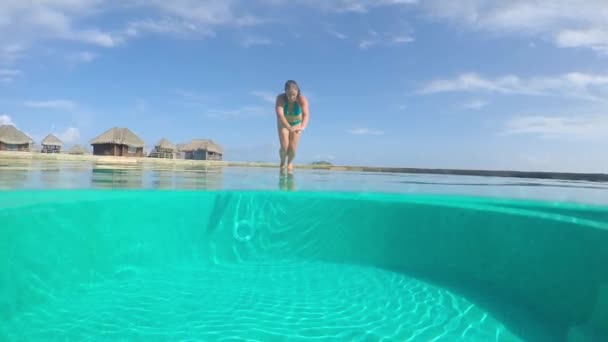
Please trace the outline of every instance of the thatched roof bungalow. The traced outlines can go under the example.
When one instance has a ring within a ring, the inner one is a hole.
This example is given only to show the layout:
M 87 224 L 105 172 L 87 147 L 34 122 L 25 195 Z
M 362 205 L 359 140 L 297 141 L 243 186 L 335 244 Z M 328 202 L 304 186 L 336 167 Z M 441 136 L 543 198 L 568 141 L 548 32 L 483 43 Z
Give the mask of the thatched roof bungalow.
M 185 159 L 202 160 L 222 160 L 224 151 L 222 147 L 214 142 L 213 140 L 207 139 L 194 139 L 189 143 L 181 146 L 180 150 L 185 153 Z
M 30 145 L 34 142 L 31 138 L 21 131 L 12 125 L 0 125 L 0 150 L 11 151 L 29 151 Z
M 112 156 L 137 157 L 142 157 L 143 155 L 144 141 L 127 128 L 114 127 L 101 134 L 90 142 L 93 147 L 93 155 Z
M 176 151 L 176 146 L 172 144 L 169 140 L 163 138 L 156 144 L 153 151 L 149 155 L 150 157 L 159 158 L 175 159 Z
M 50 134 L 42 140 L 42 146 L 41 153 L 60 153 L 61 149 L 63 145 L 62 141 L 54 135 Z

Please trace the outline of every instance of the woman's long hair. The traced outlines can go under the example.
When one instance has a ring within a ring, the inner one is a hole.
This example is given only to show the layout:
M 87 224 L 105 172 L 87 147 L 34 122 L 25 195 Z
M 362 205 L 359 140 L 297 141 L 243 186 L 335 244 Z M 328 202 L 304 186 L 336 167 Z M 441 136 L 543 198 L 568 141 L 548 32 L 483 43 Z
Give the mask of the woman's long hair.
M 288 80 L 285 84 L 284 89 L 286 91 L 290 88 L 288 87 L 294 86 L 297 88 L 298 92 L 297 96 L 300 97 L 301 93 L 301 91 L 299 86 L 296 81 L 292 80 Z

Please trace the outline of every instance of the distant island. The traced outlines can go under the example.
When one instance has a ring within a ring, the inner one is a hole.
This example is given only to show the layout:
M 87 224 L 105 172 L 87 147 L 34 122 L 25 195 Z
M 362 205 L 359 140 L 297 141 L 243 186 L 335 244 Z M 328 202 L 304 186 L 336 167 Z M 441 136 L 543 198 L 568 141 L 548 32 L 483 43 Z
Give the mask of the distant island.
M 330 166 L 334 165 L 333 164 L 327 161 L 314 161 L 316 162 L 312 162 L 311 165 Z

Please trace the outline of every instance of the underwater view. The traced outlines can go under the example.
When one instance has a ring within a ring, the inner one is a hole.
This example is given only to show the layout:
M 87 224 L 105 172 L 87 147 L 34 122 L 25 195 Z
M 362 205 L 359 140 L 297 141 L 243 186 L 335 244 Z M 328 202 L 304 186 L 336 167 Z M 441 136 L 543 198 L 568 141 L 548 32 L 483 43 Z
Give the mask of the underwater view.
M 0 168 L 0 213 L 1 231 L 0 339 L 8 341 L 94 340 L 273 341 L 601 341 L 606 335 L 605 314 L 608 302 L 608 203 L 605 183 L 482 177 L 390 174 L 345 171 L 299 170 L 289 173 L 272 168 L 203 167 L 166 169 L 99 164 L 61 165 L 56 162 L 13 162 Z M 564 200 L 548 200 L 560 195 Z

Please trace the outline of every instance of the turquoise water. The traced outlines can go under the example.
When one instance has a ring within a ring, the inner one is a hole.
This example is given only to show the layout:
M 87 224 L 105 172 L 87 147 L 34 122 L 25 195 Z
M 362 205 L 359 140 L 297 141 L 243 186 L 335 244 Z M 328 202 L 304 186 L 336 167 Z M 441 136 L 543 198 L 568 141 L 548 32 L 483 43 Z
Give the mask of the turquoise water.
M 183 190 L 253 190 L 371 192 L 393 193 L 466 195 L 518 199 L 535 199 L 556 202 L 578 202 L 596 204 L 608 204 L 608 183 L 600 182 L 560 180 L 545 180 L 529 178 L 486 177 L 470 176 L 412 174 L 315 170 L 297 170 L 292 173 L 281 173 L 276 168 L 242 167 L 183 166 L 179 167 L 168 166 L 141 167 L 137 165 L 115 165 L 107 163 L 6 160 L 0 159 L 0 190 L 29 189 L 91 189 L 118 190 L 122 189 Z
M 238 168 L 179 170 L 98 169 L 94 166 L 46 168 L 37 166 L 26 169 L 0 167 L 0 183 L 7 191 L 0 192 L 0 340 L 15 341 L 108 341 L 519 341 L 601 341 L 605 336 L 608 316 L 608 207 L 602 183 L 549 181 L 471 177 L 345 173 L 299 170 L 288 176 L 273 169 Z M 557 193 L 566 200 L 546 200 Z

